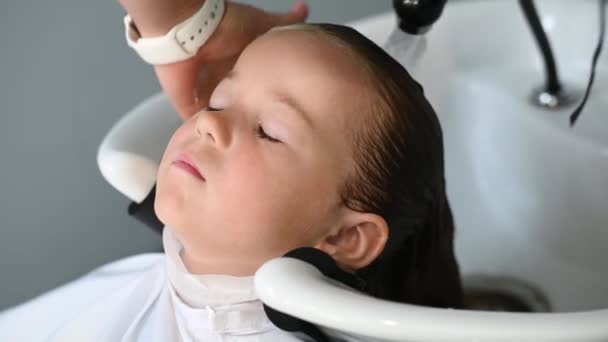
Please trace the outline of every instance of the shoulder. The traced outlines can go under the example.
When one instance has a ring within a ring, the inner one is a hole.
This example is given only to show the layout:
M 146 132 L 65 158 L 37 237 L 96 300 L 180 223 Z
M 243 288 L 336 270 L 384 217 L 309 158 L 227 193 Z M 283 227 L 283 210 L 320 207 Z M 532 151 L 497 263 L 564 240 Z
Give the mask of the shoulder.
M 164 254 L 155 253 L 137 255 L 118 260 L 101 266 L 77 279 L 51 290 L 15 307 L 0 313 L 0 341 L 19 340 L 26 340 L 31 341 L 44 340 L 61 324 L 96 301 L 139 278 L 143 274 L 164 264 Z

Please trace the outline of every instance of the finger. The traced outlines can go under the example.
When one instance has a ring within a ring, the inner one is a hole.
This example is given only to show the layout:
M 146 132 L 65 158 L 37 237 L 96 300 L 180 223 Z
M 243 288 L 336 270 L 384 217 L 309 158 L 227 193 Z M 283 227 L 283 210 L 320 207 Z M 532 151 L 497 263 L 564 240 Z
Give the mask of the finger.
M 195 113 L 200 105 L 197 100 L 195 92 L 197 86 L 199 74 L 195 63 L 185 61 L 166 65 L 156 65 L 155 69 L 159 82 L 165 93 L 169 98 L 178 113 L 183 119 L 187 119 Z
M 307 18 L 309 14 L 309 8 L 306 1 L 300 0 L 294 3 L 291 8 L 287 13 L 279 15 L 278 16 L 279 25 L 287 25 L 304 22 Z

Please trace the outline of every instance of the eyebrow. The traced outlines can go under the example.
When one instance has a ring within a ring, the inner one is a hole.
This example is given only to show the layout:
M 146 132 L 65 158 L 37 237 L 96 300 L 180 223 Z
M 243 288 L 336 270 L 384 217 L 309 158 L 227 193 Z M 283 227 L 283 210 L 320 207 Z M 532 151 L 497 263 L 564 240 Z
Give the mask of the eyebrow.
M 272 93 L 278 102 L 282 103 L 293 109 L 293 110 L 299 114 L 299 117 L 305 121 L 308 126 L 312 128 L 314 126 L 309 114 L 304 108 L 301 103 L 285 92 L 276 91 Z
M 301 103 L 296 100 L 289 94 L 283 91 L 276 91 L 276 90 L 272 92 L 274 99 L 280 103 L 284 104 L 291 108 L 300 115 L 299 115 L 305 122 L 311 129 L 314 125 L 310 115 L 304 108 Z M 238 73 L 234 68 L 226 75 L 225 79 L 231 80 L 236 78 Z

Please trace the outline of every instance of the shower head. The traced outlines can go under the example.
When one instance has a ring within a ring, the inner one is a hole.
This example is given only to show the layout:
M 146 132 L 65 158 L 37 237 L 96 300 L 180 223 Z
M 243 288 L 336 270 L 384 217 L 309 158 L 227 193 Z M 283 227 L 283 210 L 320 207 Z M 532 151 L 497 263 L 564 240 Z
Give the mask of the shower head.
M 401 30 L 411 34 L 422 34 L 428 31 L 428 30 L 440 17 L 447 0 L 393 0 L 393 7 L 399 19 L 399 26 Z

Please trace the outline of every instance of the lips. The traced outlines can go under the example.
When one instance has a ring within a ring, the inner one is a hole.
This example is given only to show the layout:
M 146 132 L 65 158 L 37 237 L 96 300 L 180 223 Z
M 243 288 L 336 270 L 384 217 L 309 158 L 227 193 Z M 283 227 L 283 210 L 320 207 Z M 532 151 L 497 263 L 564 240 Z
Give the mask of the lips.
M 172 165 L 185 171 L 189 173 L 200 180 L 205 181 L 205 179 L 199 169 L 194 160 L 188 153 L 183 152 L 178 155 L 176 160 L 172 164 Z

